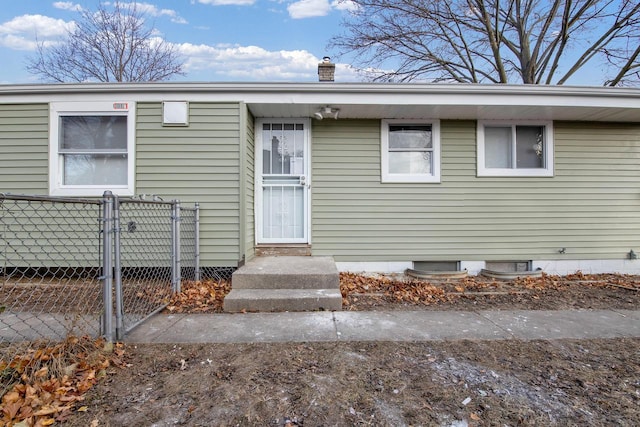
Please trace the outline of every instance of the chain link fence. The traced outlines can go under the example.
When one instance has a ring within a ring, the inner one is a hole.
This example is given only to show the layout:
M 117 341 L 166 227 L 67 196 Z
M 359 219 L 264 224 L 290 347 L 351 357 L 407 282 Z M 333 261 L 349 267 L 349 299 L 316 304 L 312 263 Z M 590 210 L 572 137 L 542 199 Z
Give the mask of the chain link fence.
M 48 341 L 60 341 L 70 335 L 104 336 L 109 341 L 123 338 L 124 334 L 153 314 L 164 308 L 173 292 L 179 291 L 181 280 L 198 280 L 200 276 L 199 257 L 199 207 L 185 208 L 178 202 L 150 201 L 118 197 L 107 191 L 101 200 L 32 196 L 0 195 L 0 375 L 10 366 L 17 354 L 24 354 Z M 7 390 L 3 374 L 0 385 L 0 396 Z
M 199 269 L 196 255 L 198 251 L 194 249 L 199 243 L 194 227 L 187 221 L 183 220 L 184 214 L 179 202 L 150 201 L 114 198 L 116 216 L 113 218 L 115 231 L 114 250 L 114 266 L 116 338 L 120 339 L 129 331 L 147 318 L 165 307 L 173 292 L 179 292 L 182 279 L 195 280 Z M 196 217 L 199 213 L 198 207 L 188 210 L 190 214 L 186 218 Z M 187 271 L 183 266 L 192 266 Z M 184 232 L 185 222 L 188 227 Z
M 201 280 L 200 258 L 199 241 L 200 228 L 199 215 L 199 205 L 197 202 L 194 208 L 190 208 L 180 207 L 180 252 L 179 257 L 181 261 L 180 268 L 181 278 L 197 281 Z
M 200 267 L 200 275 L 204 280 L 208 280 L 223 281 L 231 282 L 232 276 L 235 271 L 236 271 L 236 267 Z
M 43 338 L 61 339 L 70 334 L 83 334 L 98 335 L 100 331 L 100 317 L 102 313 L 102 263 L 101 202 L 93 200 L 54 199 L 46 200 L 33 197 L 20 197 L 0 196 L 1 271 L 0 296 L 0 330 L 2 343 Z

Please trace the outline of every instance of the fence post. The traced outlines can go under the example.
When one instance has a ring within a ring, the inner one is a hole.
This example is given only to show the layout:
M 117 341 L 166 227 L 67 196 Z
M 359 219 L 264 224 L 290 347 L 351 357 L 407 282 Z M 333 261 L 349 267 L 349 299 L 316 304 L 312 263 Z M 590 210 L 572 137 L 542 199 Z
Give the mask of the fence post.
M 104 330 L 102 331 L 105 339 L 108 344 L 113 343 L 113 318 L 112 320 L 113 310 L 112 292 L 113 284 L 113 267 L 112 263 L 113 249 L 112 233 L 113 209 L 113 195 L 111 191 L 105 191 L 103 195 L 103 276 L 103 326 Z
M 195 274 L 194 281 L 201 281 L 200 260 L 200 241 L 199 237 L 200 233 L 200 208 L 199 203 L 195 203 L 195 210 L 194 214 L 195 228 L 194 244 L 195 248 Z
M 172 290 L 175 294 L 181 291 L 181 282 L 180 243 L 180 204 L 178 200 L 173 200 L 172 203 L 172 245 Z
M 121 261 L 121 236 L 120 213 L 120 203 L 118 195 L 114 195 L 113 200 L 113 213 L 114 235 L 114 267 L 115 303 L 115 315 L 116 325 L 115 329 L 116 335 L 116 340 L 121 340 L 124 338 L 123 301 L 123 293 Z

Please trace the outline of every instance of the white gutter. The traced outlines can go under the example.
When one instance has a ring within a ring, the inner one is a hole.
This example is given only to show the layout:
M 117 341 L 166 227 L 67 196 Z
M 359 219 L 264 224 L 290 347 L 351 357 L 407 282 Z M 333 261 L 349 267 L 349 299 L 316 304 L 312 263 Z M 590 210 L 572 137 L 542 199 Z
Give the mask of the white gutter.
M 377 95 L 388 94 L 441 95 L 445 94 L 475 96 L 482 95 L 521 96 L 525 95 L 544 96 L 574 96 L 630 98 L 640 99 L 640 88 L 631 88 L 580 86 L 526 85 L 450 84 L 379 83 L 241 83 L 155 82 L 153 83 L 81 83 L 9 85 L 0 85 L 0 96 L 63 93 L 153 93 L 157 92 L 172 93 L 226 93 L 245 94 L 249 93 L 274 94 L 292 93 L 305 94 L 319 93 L 328 94 L 366 94 Z

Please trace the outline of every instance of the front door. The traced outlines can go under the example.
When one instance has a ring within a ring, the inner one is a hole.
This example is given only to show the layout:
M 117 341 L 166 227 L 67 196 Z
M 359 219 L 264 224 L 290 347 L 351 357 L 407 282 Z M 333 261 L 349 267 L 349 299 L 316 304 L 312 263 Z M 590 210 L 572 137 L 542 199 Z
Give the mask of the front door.
M 291 119 L 279 120 L 257 120 L 256 129 L 256 217 L 257 243 L 309 243 L 309 142 L 309 121 L 305 119 L 295 120 Z

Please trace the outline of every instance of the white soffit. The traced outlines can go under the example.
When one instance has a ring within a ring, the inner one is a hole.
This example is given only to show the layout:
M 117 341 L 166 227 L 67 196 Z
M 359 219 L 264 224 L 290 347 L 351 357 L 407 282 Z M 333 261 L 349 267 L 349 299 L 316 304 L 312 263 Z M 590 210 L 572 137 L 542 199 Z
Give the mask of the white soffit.
M 464 120 L 518 119 L 523 120 L 612 121 L 629 122 L 640 122 L 640 109 L 632 110 L 624 108 L 589 107 L 516 106 L 511 105 L 493 106 L 453 105 L 444 106 L 440 105 L 358 105 L 335 103 L 326 103 L 332 107 L 340 109 L 340 119 L 417 119 L 422 118 Z M 311 117 L 315 111 L 325 105 L 319 104 L 310 105 L 290 104 L 249 104 L 251 112 L 257 117 Z

